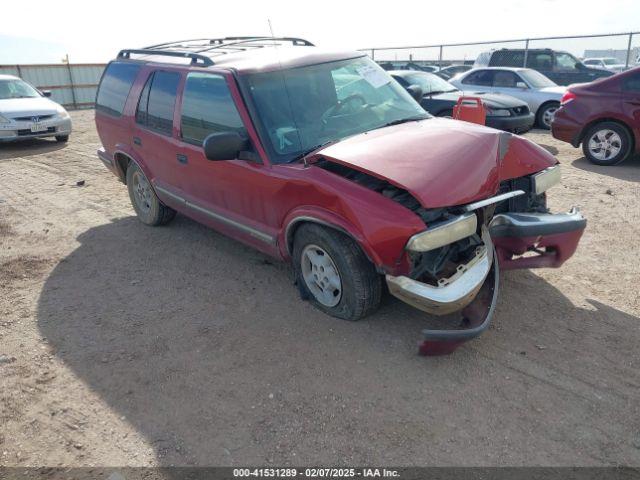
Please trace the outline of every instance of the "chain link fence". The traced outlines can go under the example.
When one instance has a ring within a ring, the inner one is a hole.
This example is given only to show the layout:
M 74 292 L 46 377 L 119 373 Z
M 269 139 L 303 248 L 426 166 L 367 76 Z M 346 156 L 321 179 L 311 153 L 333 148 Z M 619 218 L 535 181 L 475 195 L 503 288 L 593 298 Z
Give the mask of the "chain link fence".
M 565 36 L 447 44 L 392 47 L 380 47 L 364 49 L 376 61 L 387 68 L 409 68 L 416 66 L 441 68 L 453 65 L 473 65 L 477 58 L 485 52 L 504 49 L 503 56 L 505 65 L 516 66 L 536 66 L 536 62 L 546 61 L 543 57 L 538 58 L 539 50 L 547 49 L 569 53 L 579 59 L 608 57 L 616 59 L 624 70 L 640 64 L 640 32 L 606 34 L 575 36 Z

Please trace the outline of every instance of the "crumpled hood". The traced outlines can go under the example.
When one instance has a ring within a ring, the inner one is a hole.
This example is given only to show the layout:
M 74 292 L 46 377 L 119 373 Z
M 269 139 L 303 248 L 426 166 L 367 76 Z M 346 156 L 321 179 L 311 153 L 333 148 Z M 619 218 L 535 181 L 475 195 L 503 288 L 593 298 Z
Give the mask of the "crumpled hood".
M 35 97 L 33 98 L 22 98 L 4 99 L 0 100 L 0 114 L 7 117 L 11 118 L 27 116 L 36 116 L 56 114 L 60 106 L 56 103 L 44 97 Z
M 312 162 L 321 158 L 338 163 L 375 176 L 409 192 L 426 208 L 435 208 L 460 205 L 495 195 L 502 180 L 524 176 L 541 170 L 555 164 L 556 160 L 551 154 L 527 139 L 482 126 L 455 120 L 440 118 L 432 118 L 366 132 L 346 139 L 317 151 L 308 159 Z

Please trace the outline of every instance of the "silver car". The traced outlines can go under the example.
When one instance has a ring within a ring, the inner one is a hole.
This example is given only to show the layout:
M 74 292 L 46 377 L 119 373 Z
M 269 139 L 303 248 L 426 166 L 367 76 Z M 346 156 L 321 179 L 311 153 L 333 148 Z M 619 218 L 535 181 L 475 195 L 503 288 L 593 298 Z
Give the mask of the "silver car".
M 0 142 L 12 141 L 38 137 L 54 137 L 59 142 L 67 142 L 72 129 L 72 124 L 69 114 L 61 105 L 47 98 L 48 92 L 41 92 L 18 77 L 7 75 L 0 75 Z
M 590 67 L 605 70 L 610 70 L 616 72 L 621 72 L 626 70 L 625 64 L 616 58 L 612 57 L 598 57 L 596 58 L 587 58 L 582 61 L 582 63 Z
M 536 123 L 540 128 L 550 129 L 553 116 L 560 105 L 560 100 L 566 91 L 567 87 L 559 86 L 538 71 L 526 68 L 498 67 L 487 67 L 473 69 L 458 75 L 448 82 L 467 93 L 502 93 L 519 99 L 527 103 L 531 112 L 536 113 Z

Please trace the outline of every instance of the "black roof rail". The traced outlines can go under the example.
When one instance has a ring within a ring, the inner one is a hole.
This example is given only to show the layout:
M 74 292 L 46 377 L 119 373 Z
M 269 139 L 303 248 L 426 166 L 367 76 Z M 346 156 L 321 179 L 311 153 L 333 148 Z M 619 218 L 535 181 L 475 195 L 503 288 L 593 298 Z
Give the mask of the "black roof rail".
M 147 49 L 127 49 L 119 51 L 117 58 L 127 59 L 131 59 L 131 54 L 150 55 L 167 56 L 172 57 L 187 58 L 191 59 L 191 64 L 194 65 L 210 66 L 215 63 L 207 56 L 196 53 L 175 51 L 176 50 L 165 50 L 151 49 L 145 48 Z

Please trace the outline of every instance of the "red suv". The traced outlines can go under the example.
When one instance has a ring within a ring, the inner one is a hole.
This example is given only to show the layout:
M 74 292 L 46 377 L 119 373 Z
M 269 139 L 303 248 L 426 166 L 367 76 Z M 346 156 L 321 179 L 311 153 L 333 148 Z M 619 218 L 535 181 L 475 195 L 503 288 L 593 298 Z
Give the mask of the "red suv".
M 301 39 L 241 37 L 169 43 L 138 50 L 124 50 L 107 66 L 97 94 L 96 124 L 104 148 L 98 151 L 99 158 L 127 185 L 132 205 L 143 224 L 160 225 L 169 222 L 178 211 L 266 253 L 292 263 L 300 294 L 329 315 L 355 321 L 376 310 L 385 284 L 394 296 L 433 315 L 451 315 L 451 329 L 423 331 L 422 354 L 448 353 L 489 326 L 498 294 L 499 268 L 557 267 L 573 254 L 587 222 L 576 210 L 555 216 L 546 211 L 546 191 L 561 179 L 555 157 L 526 139 L 492 129 L 455 120 L 431 117 L 378 65 L 361 52 L 326 52 Z
M 584 154 L 591 162 L 600 165 L 615 165 L 630 157 L 634 153 L 640 152 L 640 67 L 599 81 L 571 86 L 561 100 L 561 108 L 556 111 L 552 124 L 552 136 L 578 147 L 581 143 Z

